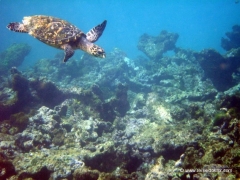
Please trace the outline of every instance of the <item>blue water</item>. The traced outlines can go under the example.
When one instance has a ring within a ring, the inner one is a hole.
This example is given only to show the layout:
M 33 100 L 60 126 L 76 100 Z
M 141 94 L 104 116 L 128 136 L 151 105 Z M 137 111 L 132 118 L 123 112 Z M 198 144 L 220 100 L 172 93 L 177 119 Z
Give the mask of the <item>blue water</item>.
M 223 37 L 227 31 L 231 31 L 231 27 L 235 24 L 240 24 L 240 3 L 235 4 L 235 0 L 193 0 L 189 1 L 185 0 L 140 0 L 124 0 L 120 1 L 110 0 L 73 0 L 69 1 L 65 0 L 51 0 L 53 1 L 41 0 L 37 1 L 31 0 L 0 0 L 0 27 L 1 31 L 0 36 L 0 52 L 13 43 L 27 43 L 32 46 L 31 54 L 25 60 L 24 65 L 31 65 L 37 60 L 43 58 L 53 58 L 56 53 L 60 51 L 44 44 L 26 34 L 14 33 L 6 29 L 6 25 L 10 22 L 14 22 L 21 21 L 23 16 L 36 15 L 49 15 L 58 17 L 66 20 L 78 26 L 82 31 L 86 32 L 90 29 L 106 19 L 108 23 L 104 33 L 97 43 L 99 45 L 105 49 L 107 53 L 111 52 L 114 48 L 118 48 L 124 51 L 129 57 L 133 59 L 142 54 L 137 48 L 137 44 L 140 36 L 144 33 L 157 36 L 161 30 L 166 30 L 170 32 L 177 32 L 180 36 L 176 46 L 191 49 L 199 51 L 205 48 L 213 48 L 222 53 L 224 52 L 220 45 L 221 37 Z M 79 51 L 74 57 L 77 58 L 83 53 Z

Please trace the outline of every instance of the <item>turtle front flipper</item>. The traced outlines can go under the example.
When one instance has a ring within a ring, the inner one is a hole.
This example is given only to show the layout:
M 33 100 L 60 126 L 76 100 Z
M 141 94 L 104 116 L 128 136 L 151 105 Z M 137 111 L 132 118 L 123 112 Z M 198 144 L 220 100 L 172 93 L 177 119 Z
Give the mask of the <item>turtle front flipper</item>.
M 103 32 L 106 26 L 107 22 L 105 19 L 102 24 L 98 25 L 90 30 L 86 35 L 87 40 L 91 42 L 95 42 L 99 39 Z
M 7 27 L 8 29 L 12 31 L 24 33 L 28 33 L 28 32 L 25 28 L 23 24 L 18 22 L 12 22 L 14 23 L 9 23 Z
M 63 50 L 64 48 L 65 55 L 63 61 L 63 62 L 67 62 L 69 58 L 70 58 L 74 55 L 74 51 L 72 47 L 68 44 L 64 44 L 62 47 Z

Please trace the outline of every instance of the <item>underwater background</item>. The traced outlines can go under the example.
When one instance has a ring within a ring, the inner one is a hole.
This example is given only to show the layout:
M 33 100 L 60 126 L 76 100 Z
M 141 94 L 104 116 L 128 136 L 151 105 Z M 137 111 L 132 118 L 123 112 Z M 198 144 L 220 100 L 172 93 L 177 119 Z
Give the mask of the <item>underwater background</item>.
M 105 48 L 108 53 L 116 47 L 121 49 L 127 53 L 128 57 L 133 58 L 141 54 L 136 47 L 139 38 L 144 32 L 156 36 L 162 29 L 172 32 L 177 32 L 180 36 L 176 46 L 184 48 L 189 48 L 195 50 L 201 50 L 205 48 L 213 48 L 220 52 L 224 52 L 220 45 L 220 40 L 227 30 L 231 29 L 232 25 L 238 23 L 240 14 L 239 5 L 233 0 L 215 0 L 209 1 L 207 0 L 187 2 L 183 0 L 173 1 L 175 0 L 165 1 L 137 1 L 133 0 L 129 1 L 106 1 L 102 0 L 96 1 L 87 0 L 77 1 L 40 1 L 15 1 L 11 0 L 7 1 L 1 0 L 0 3 L 1 9 L 0 13 L 1 41 L 0 50 L 4 49 L 13 43 L 22 42 L 27 42 L 34 46 L 31 53 L 24 63 L 29 64 L 37 59 L 52 56 L 58 51 L 56 49 L 48 47 L 29 36 L 25 34 L 12 33 L 5 28 L 9 22 L 20 22 L 24 16 L 39 15 L 50 15 L 64 19 L 72 23 L 78 27 L 84 32 L 86 32 L 106 19 L 108 22 L 104 35 L 104 42 L 102 37 L 99 40 L 99 44 Z
M 134 0 L 124 1 L 103 0 L 59 1 L 28 1 L 0 0 L 0 138 L 0 180 L 12 179 L 30 180 L 132 180 L 183 180 L 224 179 L 231 180 L 240 179 L 240 8 L 240 2 L 236 0 L 198 0 L 138 1 Z M 107 25 L 101 37 L 96 43 L 106 51 L 106 59 L 97 58 L 77 49 L 67 63 L 62 62 L 64 51 L 48 46 L 27 34 L 9 31 L 6 27 L 10 22 L 21 22 L 24 16 L 45 15 L 61 18 L 75 25 L 85 33 L 107 19 Z

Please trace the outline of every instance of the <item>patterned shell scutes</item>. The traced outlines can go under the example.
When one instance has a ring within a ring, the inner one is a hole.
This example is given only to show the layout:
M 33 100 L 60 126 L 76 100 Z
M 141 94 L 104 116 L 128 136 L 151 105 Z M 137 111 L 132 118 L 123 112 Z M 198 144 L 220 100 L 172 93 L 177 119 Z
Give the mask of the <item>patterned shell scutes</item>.
M 77 39 L 82 35 L 86 35 L 84 33 L 75 26 L 66 21 L 61 19 L 48 16 L 37 15 L 37 16 L 24 17 L 23 22 L 24 26 L 28 29 L 30 35 L 31 35 L 43 42 L 47 44 L 52 45 L 61 46 L 61 45 L 69 42 L 73 42 Z

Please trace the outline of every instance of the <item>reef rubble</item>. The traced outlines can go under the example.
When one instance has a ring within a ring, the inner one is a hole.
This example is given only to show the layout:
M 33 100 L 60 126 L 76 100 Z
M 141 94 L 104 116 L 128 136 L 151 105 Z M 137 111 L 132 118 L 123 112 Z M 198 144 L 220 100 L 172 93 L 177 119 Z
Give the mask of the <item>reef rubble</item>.
M 177 33 L 169 33 L 163 30 L 158 37 L 154 37 L 146 34 L 140 37 L 138 46 L 149 58 L 139 57 L 134 60 L 130 59 L 122 50 L 114 49 L 104 61 L 85 54 L 78 59 L 73 58 L 65 64 L 58 63 L 62 58 L 62 53 L 48 59 L 41 59 L 32 67 L 21 72 L 15 67 L 5 69 L 6 74 L 0 76 L 0 179 L 40 180 L 109 180 L 125 180 L 129 179 L 148 180 L 153 179 L 170 180 L 193 179 L 197 180 L 206 179 L 235 179 L 240 178 L 240 171 L 239 167 L 240 159 L 240 100 L 239 47 L 230 50 L 223 55 L 212 49 L 205 49 L 199 52 L 183 49 L 175 46 L 178 37 Z M 149 50 L 154 44 L 159 47 L 154 50 Z M 168 51 L 173 51 L 173 55 L 163 55 Z

